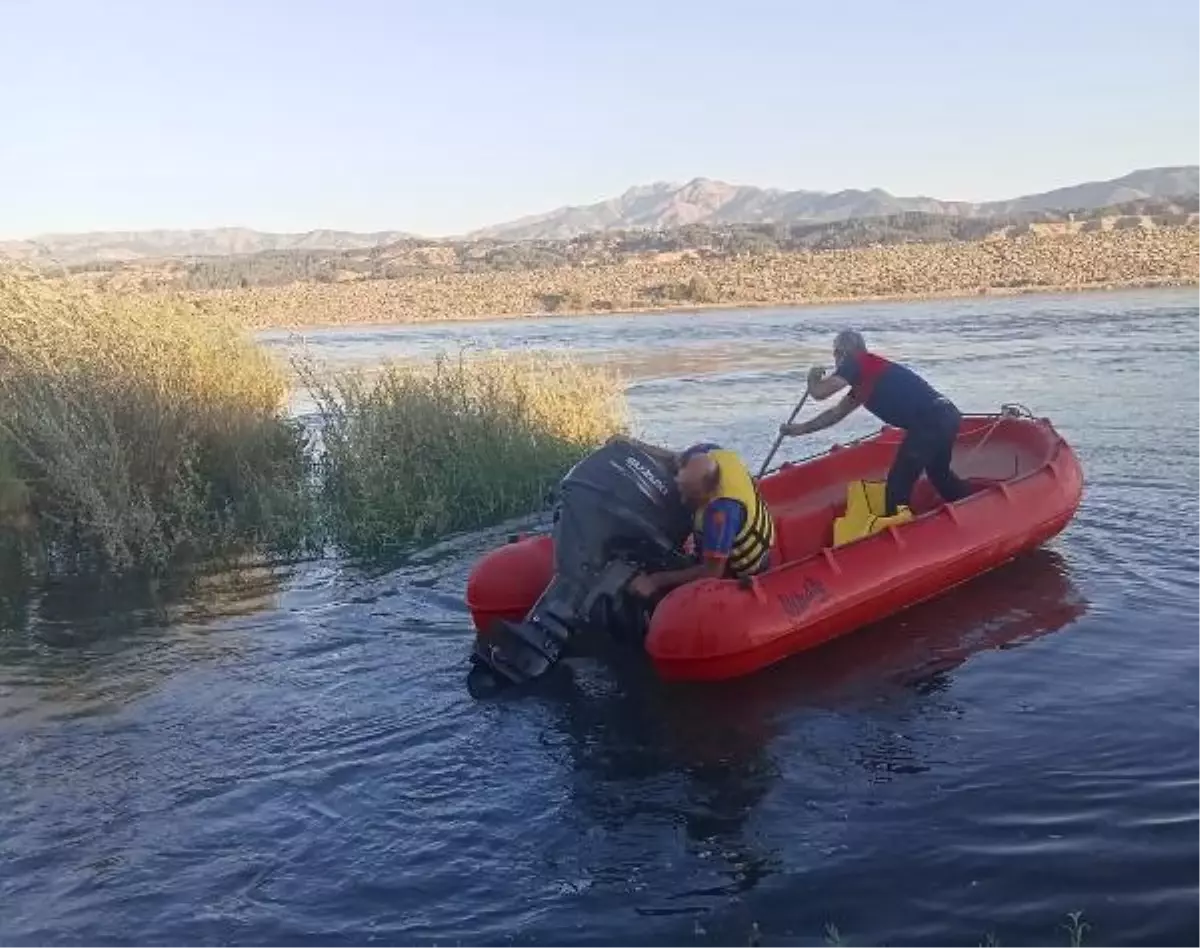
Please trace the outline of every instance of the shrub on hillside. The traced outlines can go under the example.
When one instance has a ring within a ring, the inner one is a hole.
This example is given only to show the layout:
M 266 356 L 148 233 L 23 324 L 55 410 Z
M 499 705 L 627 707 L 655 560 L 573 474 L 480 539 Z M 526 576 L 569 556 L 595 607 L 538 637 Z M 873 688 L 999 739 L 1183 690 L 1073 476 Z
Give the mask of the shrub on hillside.
M 718 293 L 711 279 L 703 273 L 697 273 L 691 277 L 684 292 L 685 299 L 697 304 L 710 304 L 716 302 L 718 298 Z

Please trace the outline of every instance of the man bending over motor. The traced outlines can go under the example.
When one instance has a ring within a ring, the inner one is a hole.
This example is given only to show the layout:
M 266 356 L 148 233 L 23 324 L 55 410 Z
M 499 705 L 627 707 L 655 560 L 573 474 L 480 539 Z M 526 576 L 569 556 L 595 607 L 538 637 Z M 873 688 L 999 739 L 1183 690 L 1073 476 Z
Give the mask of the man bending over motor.
M 805 435 L 833 426 L 862 405 L 886 424 L 906 431 L 886 480 L 886 515 L 894 515 L 899 505 L 908 505 L 914 484 L 923 470 L 944 501 L 952 502 L 967 496 L 971 488 L 951 471 L 950 462 L 961 419 L 957 407 L 912 370 L 868 351 L 860 333 L 849 330 L 838 333 L 833 346 L 835 373 L 825 378 L 825 370 L 816 366 L 808 372 L 808 391 L 814 399 L 825 400 L 848 386 L 850 390 L 837 405 L 803 423 L 780 426 L 780 433 L 785 436 Z
M 770 513 L 745 465 L 735 453 L 710 443 L 697 444 L 678 454 L 630 439 L 625 439 L 668 463 L 673 471 L 682 499 L 694 513 L 693 523 L 696 564 L 682 569 L 639 575 L 629 584 L 632 592 L 649 599 L 655 599 L 677 587 L 701 578 L 740 577 L 755 574 L 767 568 L 769 549 L 774 539 L 774 524 Z

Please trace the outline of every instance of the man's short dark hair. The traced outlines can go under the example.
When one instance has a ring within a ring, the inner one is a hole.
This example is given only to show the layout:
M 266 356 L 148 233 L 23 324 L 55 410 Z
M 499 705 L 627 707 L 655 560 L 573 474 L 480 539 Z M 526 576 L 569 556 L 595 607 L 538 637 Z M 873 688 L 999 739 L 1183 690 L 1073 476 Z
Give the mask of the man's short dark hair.
M 679 457 L 679 462 L 681 466 L 686 463 L 692 457 L 697 454 L 704 453 L 714 450 L 720 450 L 720 446 L 716 443 L 702 442 L 690 446 L 683 451 Z

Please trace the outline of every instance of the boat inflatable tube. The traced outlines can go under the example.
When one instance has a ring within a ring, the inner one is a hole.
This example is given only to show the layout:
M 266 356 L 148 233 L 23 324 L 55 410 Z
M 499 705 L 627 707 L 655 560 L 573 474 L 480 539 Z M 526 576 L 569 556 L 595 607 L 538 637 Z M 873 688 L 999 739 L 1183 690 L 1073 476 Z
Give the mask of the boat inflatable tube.
M 747 675 L 937 596 L 1045 543 L 1065 528 L 1078 508 L 1084 487 L 1083 473 L 1073 450 L 1049 420 L 1007 410 L 998 414 L 963 416 L 951 464 L 972 489 L 969 497 L 945 504 L 923 476 L 916 484 L 907 510 L 884 519 L 881 487 L 905 432 L 891 428 L 802 462 L 788 463 L 760 479 L 759 488 L 776 521 L 776 537 L 769 569 L 748 580 L 704 579 L 674 589 L 656 605 L 644 633 L 644 649 L 660 677 L 676 680 L 718 680 Z M 491 552 L 476 564 L 468 582 L 467 603 L 480 634 L 498 620 L 522 622 L 556 578 L 555 561 L 561 558 L 553 536 L 534 536 Z M 610 584 L 604 596 L 621 601 L 620 584 Z M 596 575 L 607 575 L 597 559 Z

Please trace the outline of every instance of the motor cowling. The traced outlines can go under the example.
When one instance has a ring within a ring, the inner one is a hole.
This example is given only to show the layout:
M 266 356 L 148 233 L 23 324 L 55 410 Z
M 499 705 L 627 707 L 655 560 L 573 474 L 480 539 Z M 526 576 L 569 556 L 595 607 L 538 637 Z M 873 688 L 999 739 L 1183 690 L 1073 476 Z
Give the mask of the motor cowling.
M 573 636 L 585 632 L 601 633 L 640 644 L 647 627 L 646 603 L 627 591 L 630 580 L 639 573 L 677 567 L 687 560 L 680 551 L 691 530 L 691 518 L 667 465 L 629 442 L 615 439 L 581 460 L 564 477 L 558 486 L 554 525 L 554 574 L 551 582 L 522 622 L 497 621 L 477 638 L 472 657 L 472 674 L 477 680 L 489 676 L 500 684 L 524 682 L 541 677 L 557 663 Z

